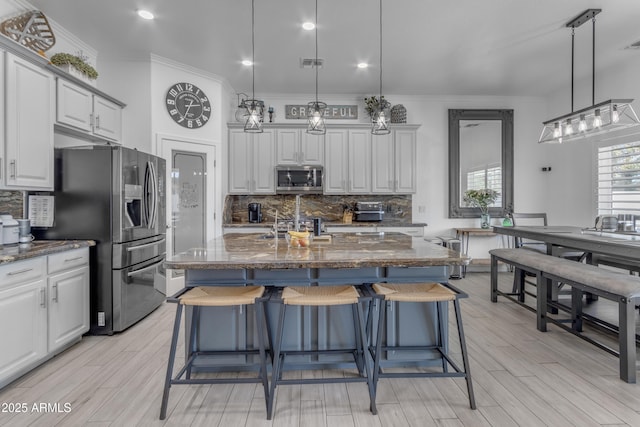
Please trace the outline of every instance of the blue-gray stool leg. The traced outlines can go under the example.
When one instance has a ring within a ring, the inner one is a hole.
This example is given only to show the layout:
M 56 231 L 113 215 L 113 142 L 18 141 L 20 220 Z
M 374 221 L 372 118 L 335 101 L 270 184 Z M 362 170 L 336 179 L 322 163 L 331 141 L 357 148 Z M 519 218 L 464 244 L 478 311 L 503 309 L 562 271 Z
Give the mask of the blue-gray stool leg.
M 276 328 L 272 364 L 272 375 L 268 401 L 267 419 L 271 421 L 273 414 L 273 408 L 275 397 L 275 390 L 277 382 L 280 378 L 281 374 L 280 370 L 281 370 L 282 359 L 281 354 L 281 348 L 283 337 L 285 315 L 286 313 L 286 305 L 282 302 L 278 304 L 279 308 L 278 322 Z
M 268 320 L 265 315 L 264 304 L 266 303 L 261 299 L 260 301 L 256 301 L 255 306 L 255 324 L 258 336 L 259 353 L 260 361 L 260 367 L 261 371 L 260 374 L 265 395 L 265 402 L 268 419 L 270 415 L 269 410 L 270 409 L 269 404 L 270 392 L 268 380 L 268 374 L 266 362 L 266 355 L 264 335 L 265 330 L 262 326 L 267 324 Z
M 371 357 L 368 351 L 368 340 L 366 332 L 364 313 L 360 303 L 355 303 L 354 307 L 357 312 L 357 321 L 355 325 L 356 330 L 359 330 L 359 336 L 360 342 L 359 346 L 362 351 L 362 356 L 364 360 L 365 370 L 370 398 L 370 410 L 374 416 L 377 414 L 376 399 L 376 388 L 374 382 L 374 378 L 372 374 L 373 369 Z M 372 300 L 369 300 L 369 304 L 372 304 Z
M 454 308 L 455 312 L 462 357 L 463 361 L 463 367 L 465 374 L 470 405 L 470 409 L 476 409 L 475 397 L 474 395 L 471 376 L 466 343 L 461 315 L 461 312 L 458 297 L 454 301 Z
M 171 380 L 174 364 L 181 319 L 182 309 L 182 304 L 178 303 L 174 325 L 171 343 L 164 388 L 161 406 L 160 419 L 163 420 L 166 418 L 166 413 L 169 395 L 169 390 L 171 386 Z

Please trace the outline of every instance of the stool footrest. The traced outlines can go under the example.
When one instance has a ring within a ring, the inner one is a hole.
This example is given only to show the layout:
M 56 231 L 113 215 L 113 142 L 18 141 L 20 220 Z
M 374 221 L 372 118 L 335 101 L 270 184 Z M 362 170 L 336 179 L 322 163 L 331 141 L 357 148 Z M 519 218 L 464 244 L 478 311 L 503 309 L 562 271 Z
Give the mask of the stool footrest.
M 209 378 L 187 379 L 172 379 L 170 384 L 213 384 L 248 383 L 262 383 L 262 377 L 252 377 L 250 378 Z
M 334 378 L 320 378 L 298 379 L 282 379 L 278 380 L 278 384 L 287 384 L 291 385 L 308 384 L 328 384 L 335 383 L 358 382 L 366 382 L 368 381 L 367 377 L 336 377 Z
M 285 356 L 306 355 L 318 355 L 341 354 L 354 354 L 358 351 L 354 349 L 329 349 L 325 350 L 303 350 L 281 351 L 280 353 L 281 357 Z
M 466 378 L 467 374 L 463 372 L 432 372 L 426 373 L 422 372 L 400 373 L 388 373 L 380 372 L 378 375 L 379 378 L 409 378 L 432 377 L 461 377 Z

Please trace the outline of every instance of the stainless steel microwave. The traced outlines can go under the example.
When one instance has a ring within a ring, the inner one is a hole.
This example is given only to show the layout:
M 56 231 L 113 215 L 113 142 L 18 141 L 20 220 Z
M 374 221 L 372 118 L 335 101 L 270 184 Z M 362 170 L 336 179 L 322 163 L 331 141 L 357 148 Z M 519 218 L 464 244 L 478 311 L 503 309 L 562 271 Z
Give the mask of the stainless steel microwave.
M 322 194 L 323 190 L 323 166 L 276 166 L 276 192 L 279 194 Z

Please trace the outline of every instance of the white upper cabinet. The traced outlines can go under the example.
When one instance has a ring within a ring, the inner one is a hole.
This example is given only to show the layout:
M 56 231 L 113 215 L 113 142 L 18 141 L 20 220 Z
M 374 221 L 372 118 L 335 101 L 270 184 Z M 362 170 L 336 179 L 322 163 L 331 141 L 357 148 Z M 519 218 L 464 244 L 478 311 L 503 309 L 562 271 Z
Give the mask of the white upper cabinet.
M 348 159 L 349 169 L 349 178 L 347 187 L 350 194 L 369 194 L 371 191 L 371 140 L 372 136 L 370 130 L 368 129 L 350 129 L 348 132 L 348 149 L 349 155 Z
M 229 194 L 275 194 L 275 130 L 266 130 L 262 133 L 246 133 L 241 129 L 229 129 Z
M 391 193 L 416 193 L 416 129 L 394 129 L 390 135 L 384 135 L 372 136 L 372 192 L 376 194 Z
M 324 168 L 324 194 L 343 194 L 347 193 L 348 169 L 348 131 L 345 129 L 328 129 L 325 135 L 325 146 L 326 160 Z
M 85 136 L 92 140 L 96 139 L 102 139 L 112 142 L 120 142 L 122 130 L 122 107 L 104 98 L 94 94 L 90 91 L 64 79 L 57 78 L 57 107 L 56 112 L 57 124 L 69 129 L 83 131 L 87 135 L 75 134 L 81 137 Z
M 369 124 L 340 124 L 329 127 L 325 135 L 307 134 L 303 126 L 287 125 L 266 125 L 263 133 L 245 133 L 239 124 L 229 123 L 229 194 L 275 194 L 275 166 L 324 166 L 323 194 L 410 194 L 416 192 L 416 154 L 418 125 L 396 124 L 389 135 L 372 135 Z
M 20 188 L 53 190 L 54 108 L 55 92 L 53 75 L 45 69 L 10 53 L 6 53 L 5 98 L 5 157 L 3 167 L 6 188 Z
M 417 139 L 417 133 L 415 129 L 396 129 L 393 131 L 394 137 L 395 183 L 395 193 L 415 193 L 417 190 L 416 167 Z
M 293 129 L 286 128 L 277 130 L 277 165 L 324 165 L 324 136 L 308 134 L 304 129 Z

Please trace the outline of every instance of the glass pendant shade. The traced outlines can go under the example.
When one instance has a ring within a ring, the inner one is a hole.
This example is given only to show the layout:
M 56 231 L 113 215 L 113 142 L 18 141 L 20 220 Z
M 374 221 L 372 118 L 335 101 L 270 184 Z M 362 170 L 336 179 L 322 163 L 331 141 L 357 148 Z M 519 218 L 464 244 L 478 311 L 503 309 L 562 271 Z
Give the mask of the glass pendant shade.
M 374 112 L 372 123 L 372 134 L 377 135 L 382 135 L 389 134 L 391 131 L 389 127 L 389 113 L 388 109 L 379 109 Z
M 631 105 L 632 99 L 612 99 L 572 113 L 544 122 L 543 130 L 539 139 L 539 143 L 556 143 L 568 140 L 584 138 L 590 136 L 602 135 L 613 131 L 632 127 L 640 125 L 640 121 L 637 116 Z M 571 123 L 578 122 L 578 132 L 574 131 Z
M 263 132 L 262 124 L 264 115 L 264 102 L 259 100 L 246 100 L 245 103 L 247 111 L 246 115 L 247 119 L 244 126 L 244 131 L 252 133 L 259 133 Z
M 314 102 L 309 102 L 307 110 L 309 119 L 308 120 L 308 126 L 306 132 L 310 134 L 321 135 L 326 134 L 326 128 L 324 115 L 327 107 L 327 103 L 316 101 Z

